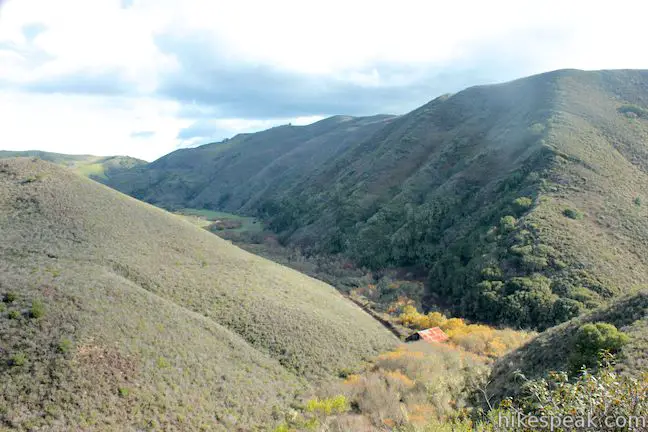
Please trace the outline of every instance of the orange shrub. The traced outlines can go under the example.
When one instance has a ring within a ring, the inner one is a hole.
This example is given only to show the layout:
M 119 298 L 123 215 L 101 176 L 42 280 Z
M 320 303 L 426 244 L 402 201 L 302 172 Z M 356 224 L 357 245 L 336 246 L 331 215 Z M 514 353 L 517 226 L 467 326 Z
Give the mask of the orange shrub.
M 473 354 L 495 358 L 499 357 L 518 347 L 530 339 L 531 333 L 508 329 L 500 330 L 486 325 L 476 324 L 466 324 L 462 318 L 448 318 L 438 312 L 431 312 L 425 315 L 417 311 L 413 305 L 407 304 L 401 307 L 401 313 L 398 317 L 398 321 L 403 325 L 418 330 L 434 327 L 439 327 L 449 336 L 450 342 Z

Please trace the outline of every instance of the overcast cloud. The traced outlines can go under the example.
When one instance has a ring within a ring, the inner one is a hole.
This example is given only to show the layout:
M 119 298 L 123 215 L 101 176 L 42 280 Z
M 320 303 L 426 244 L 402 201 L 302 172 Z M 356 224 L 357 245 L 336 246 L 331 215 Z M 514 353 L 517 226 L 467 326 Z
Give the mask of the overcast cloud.
M 560 68 L 648 68 L 643 19 L 648 9 L 641 1 L 594 2 L 578 1 L 419 1 L 397 2 L 333 0 L 325 2 L 283 1 L 135 0 L 6 0 L 0 8 L 0 113 L 4 122 L 0 132 L 1 149 L 37 149 L 67 153 L 124 154 L 152 160 L 178 147 L 200 144 L 285 123 L 305 124 L 330 115 L 402 114 L 443 93 L 454 92 L 471 85 L 493 83 Z

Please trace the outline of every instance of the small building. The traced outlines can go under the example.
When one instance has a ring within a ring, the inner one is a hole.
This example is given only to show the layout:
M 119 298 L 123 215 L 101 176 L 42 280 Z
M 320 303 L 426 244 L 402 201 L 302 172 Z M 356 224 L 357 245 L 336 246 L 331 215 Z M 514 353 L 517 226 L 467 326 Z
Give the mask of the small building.
M 441 343 L 446 341 L 449 339 L 448 335 L 444 332 L 438 327 L 434 327 L 427 329 L 418 331 L 409 336 L 404 341 L 409 342 L 423 340 L 429 343 Z

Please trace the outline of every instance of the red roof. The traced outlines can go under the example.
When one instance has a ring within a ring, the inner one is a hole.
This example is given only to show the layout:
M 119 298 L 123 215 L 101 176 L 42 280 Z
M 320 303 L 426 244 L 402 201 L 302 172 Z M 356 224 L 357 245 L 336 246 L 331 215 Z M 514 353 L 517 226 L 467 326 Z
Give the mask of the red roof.
M 434 327 L 424 330 L 418 331 L 419 337 L 427 342 L 438 342 L 436 343 L 445 342 L 450 337 L 446 334 L 438 327 Z

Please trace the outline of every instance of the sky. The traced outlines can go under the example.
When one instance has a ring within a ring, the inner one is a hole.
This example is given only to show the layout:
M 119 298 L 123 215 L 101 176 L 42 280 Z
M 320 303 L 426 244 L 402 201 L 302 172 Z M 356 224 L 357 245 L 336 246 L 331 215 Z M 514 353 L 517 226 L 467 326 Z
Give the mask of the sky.
M 73 154 L 128 155 L 151 161 L 172 151 L 282 124 L 304 125 L 332 115 L 403 114 L 444 93 L 452 93 L 473 85 L 494 83 L 561 68 L 597 69 L 648 68 L 648 52 L 645 48 L 644 23 L 648 5 L 638 1 L 514 0 L 393 1 L 333 0 L 324 1 L 116 0 L 0 0 L 0 150 L 41 150 Z

